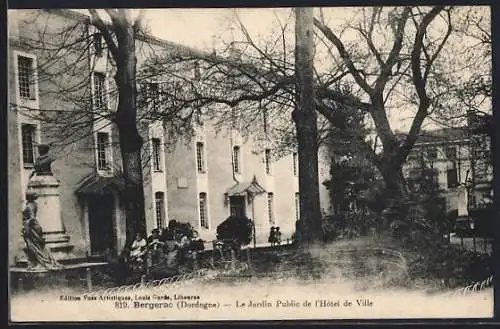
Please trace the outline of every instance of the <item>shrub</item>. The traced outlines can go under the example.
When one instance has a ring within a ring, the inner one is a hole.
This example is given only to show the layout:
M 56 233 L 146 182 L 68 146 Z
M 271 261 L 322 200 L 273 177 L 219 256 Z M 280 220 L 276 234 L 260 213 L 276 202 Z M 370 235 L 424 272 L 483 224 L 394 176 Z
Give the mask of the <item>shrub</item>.
M 217 227 L 217 240 L 231 240 L 237 242 L 241 245 L 245 245 L 249 244 L 252 239 L 253 224 L 251 220 L 244 216 L 240 217 L 234 216 L 230 216 L 220 224 Z
M 489 238 L 493 237 L 494 228 L 495 212 L 492 206 L 484 208 L 471 209 L 469 213 L 474 220 L 476 233 L 480 236 Z

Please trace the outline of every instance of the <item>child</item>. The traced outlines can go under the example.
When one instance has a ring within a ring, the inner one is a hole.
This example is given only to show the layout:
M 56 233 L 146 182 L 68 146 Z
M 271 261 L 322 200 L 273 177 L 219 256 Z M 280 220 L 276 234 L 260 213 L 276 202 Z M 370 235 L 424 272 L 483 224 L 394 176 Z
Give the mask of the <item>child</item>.
M 272 246 L 274 246 L 276 242 L 275 233 L 275 228 L 273 225 L 270 230 L 270 232 L 269 236 L 268 241 L 271 245 Z
M 140 261 L 138 262 L 142 261 L 142 256 L 145 254 L 146 250 L 147 243 L 146 241 L 143 237 L 141 233 L 136 233 L 136 238 L 133 242 L 130 249 L 130 256 L 131 260 Z
M 275 243 L 277 243 L 277 245 L 281 245 L 281 236 L 280 227 L 276 227 L 275 230 Z

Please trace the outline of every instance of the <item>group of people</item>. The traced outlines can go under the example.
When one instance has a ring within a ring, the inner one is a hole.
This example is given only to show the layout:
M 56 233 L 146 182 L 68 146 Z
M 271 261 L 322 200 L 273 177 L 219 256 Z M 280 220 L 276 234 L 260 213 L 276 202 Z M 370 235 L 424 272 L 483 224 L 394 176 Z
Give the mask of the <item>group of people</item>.
M 279 227 L 272 226 L 270 230 L 268 241 L 271 245 L 272 246 L 281 245 L 281 236 L 282 234 Z
M 167 228 L 161 230 L 157 228 L 152 230 L 150 235 L 146 238 L 143 233 L 137 233 L 136 236 L 129 249 L 128 261 L 134 263 L 142 263 L 146 262 L 146 267 L 151 267 L 152 265 L 162 261 L 166 257 L 171 256 L 178 260 L 184 256 L 194 251 L 203 250 L 204 246 L 203 241 L 198 236 L 197 232 L 193 230 L 190 232 L 180 229 L 175 221 L 171 221 Z

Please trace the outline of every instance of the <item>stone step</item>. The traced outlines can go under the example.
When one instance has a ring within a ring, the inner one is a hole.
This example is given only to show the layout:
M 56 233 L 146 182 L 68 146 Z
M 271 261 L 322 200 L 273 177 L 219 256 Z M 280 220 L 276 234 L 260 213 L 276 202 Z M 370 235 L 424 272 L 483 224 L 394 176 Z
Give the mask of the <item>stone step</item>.
M 84 257 L 86 256 L 82 257 L 74 257 L 58 259 L 58 262 L 64 265 L 69 265 L 81 263 L 103 262 L 105 261 L 105 257 L 103 256 L 90 256 Z M 18 259 L 15 266 L 23 268 L 28 267 L 28 264 L 27 259 L 23 258 L 24 259 Z

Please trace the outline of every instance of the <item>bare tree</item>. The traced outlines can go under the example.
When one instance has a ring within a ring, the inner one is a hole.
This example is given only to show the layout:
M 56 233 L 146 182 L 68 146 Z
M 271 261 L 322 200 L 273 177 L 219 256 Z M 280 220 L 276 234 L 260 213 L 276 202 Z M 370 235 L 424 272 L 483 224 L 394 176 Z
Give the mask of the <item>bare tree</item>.
M 457 32 L 467 21 L 459 9 L 445 6 L 430 7 L 368 7 L 350 10 L 354 14 L 332 28 L 326 21 L 328 10 L 321 10 L 318 17 L 314 19 L 317 40 L 316 53 L 322 51 L 327 59 L 321 64 L 315 62 L 315 108 L 331 126 L 346 129 L 349 113 L 345 108 L 355 108 L 365 113 L 365 120 L 373 125 L 373 129 L 380 146 L 376 148 L 359 133 L 354 139 L 359 149 L 375 165 L 382 175 L 388 192 L 393 199 L 402 200 L 408 193 L 401 168 L 419 136 L 425 121 L 447 118 L 449 122 L 453 116 L 463 115 L 464 103 L 457 107 L 457 90 L 462 87 L 462 76 L 475 70 L 479 63 L 465 59 L 457 52 L 462 35 Z M 244 39 L 233 43 L 229 46 L 229 57 L 218 54 L 199 54 L 187 53 L 169 57 L 161 56 L 151 60 L 149 67 L 175 77 L 173 63 L 197 63 L 204 73 L 197 84 L 187 81 L 183 83 L 185 92 L 177 99 L 176 106 L 199 109 L 217 122 L 225 122 L 224 118 L 233 117 L 236 109 L 237 117 L 250 126 L 259 115 L 275 113 L 279 119 L 287 118 L 289 124 L 291 111 L 297 104 L 295 64 L 287 37 L 290 32 L 290 19 L 284 21 L 278 20 L 276 35 L 263 44 L 253 39 L 244 24 L 236 19 Z M 393 128 L 390 116 L 405 116 L 409 118 L 409 129 L 403 138 Z M 231 109 L 221 108 L 219 104 L 226 104 Z
M 112 140 L 116 141 L 122 165 L 116 168 L 124 178 L 125 186 L 121 201 L 125 208 L 128 244 L 136 231 L 145 229 L 145 220 L 143 178 L 143 171 L 148 161 L 148 151 L 144 146 L 148 144 L 140 134 L 155 118 L 138 95 L 138 85 L 147 85 L 148 79 L 141 80 L 137 75 L 138 66 L 137 53 L 141 51 L 153 53 L 159 49 L 169 48 L 170 44 L 162 43 L 149 36 L 143 23 L 141 13 L 133 17 L 134 12 L 124 9 L 89 9 L 82 13 L 66 10 L 41 10 L 19 11 L 19 34 L 14 42 L 23 49 L 37 53 L 37 77 L 41 96 L 53 102 L 53 108 L 42 109 L 32 108 L 27 104 L 11 104 L 24 115 L 43 122 L 47 135 L 55 149 L 70 154 L 78 144 L 79 150 L 90 151 L 93 147 L 93 135 L 98 128 L 110 125 L 117 128 L 118 133 Z M 94 70 L 99 64 L 98 58 L 104 58 L 105 68 L 99 68 L 112 76 L 112 80 L 95 81 Z

